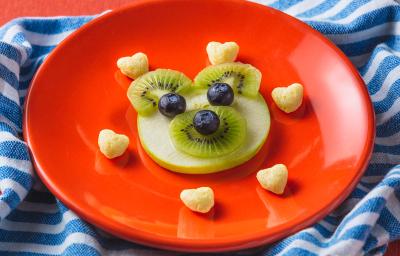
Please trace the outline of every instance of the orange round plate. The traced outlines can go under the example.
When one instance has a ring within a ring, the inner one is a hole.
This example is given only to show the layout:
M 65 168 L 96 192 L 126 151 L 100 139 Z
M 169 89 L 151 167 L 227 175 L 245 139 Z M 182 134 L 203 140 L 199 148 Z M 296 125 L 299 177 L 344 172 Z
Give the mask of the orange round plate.
M 360 178 L 371 154 L 374 132 L 373 110 L 363 83 L 354 68 L 341 52 L 320 34 L 301 22 L 278 11 L 254 3 L 232 0 L 182 1 L 138 0 L 132 5 L 104 15 L 84 26 L 60 44 L 45 61 L 33 81 L 26 103 L 24 134 L 30 146 L 38 174 L 50 190 L 64 203 L 87 221 L 125 239 L 161 248 L 185 251 L 223 251 L 253 247 L 279 239 L 312 224 L 330 212 L 348 195 Z M 173 173 L 160 167 L 149 158 L 141 147 L 137 136 L 136 115 L 125 94 L 130 81 L 116 69 L 116 59 L 141 51 L 148 55 L 151 69 L 163 67 L 180 70 L 192 78 L 208 64 L 205 48 L 209 41 L 236 41 L 240 46 L 239 61 L 250 63 L 260 69 L 263 75 L 261 91 L 270 108 L 272 121 L 268 140 L 260 152 L 250 161 L 232 170 L 210 175 L 188 175 Z M 300 81 L 305 87 L 304 105 L 295 113 L 288 115 L 277 109 L 270 97 L 271 90 L 277 86 L 287 85 Z M 214 189 L 216 200 L 215 208 L 208 214 L 202 215 L 191 212 L 183 206 L 179 198 L 181 189 L 208 185 Z M 261 189 L 255 177 L 256 171 L 279 163 L 287 164 L 289 171 L 289 180 L 284 195 L 278 196 Z M 131 141 L 128 152 L 114 160 L 108 160 L 98 151 L 97 140 L 98 132 L 105 127 L 128 135 Z

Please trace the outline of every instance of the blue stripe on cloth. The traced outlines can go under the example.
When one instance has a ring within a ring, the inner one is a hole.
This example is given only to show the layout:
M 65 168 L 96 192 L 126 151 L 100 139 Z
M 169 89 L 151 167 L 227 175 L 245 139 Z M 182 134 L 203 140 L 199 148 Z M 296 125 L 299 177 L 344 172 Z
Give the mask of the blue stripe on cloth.
M 399 132 L 400 132 L 400 127 L 398 124 L 400 121 L 400 113 L 398 113 L 391 117 L 389 121 L 377 126 L 376 132 L 376 136 L 381 137 L 385 137 L 393 135 Z
M 387 96 L 384 100 L 372 103 L 374 104 L 375 112 L 377 114 L 382 114 L 388 111 L 393 105 L 396 101 L 400 95 L 400 78 L 394 82 L 390 88 L 387 94 Z
M 17 126 L 17 127 L 22 128 L 22 112 L 20 106 L 15 102 L 6 97 L 1 94 L 0 95 L 0 115 L 4 116 L 5 117 Z
M 394 22 L 400 20 L 400 5 L 392 5 L 394 6 L 384 7 L 379 9 L 373 10 L 368 13 L 362 15 L 353 20 L 349 23 L 344 24 L 334 23 L 326 21 L 306 21 L 307 25 L 308 24 L 317 30 L 322 30 L 327 34 L 341 34 L 352 33 L 360 31 L 386 23 L 389 21 Z M 365 22 L 365 20 L 373 20 L 373 22 Z
M 0 166 L 0 180 L 5 179 L 11 179 L 17 182 L 21 185 L 27 190 L 31 190 L 30 189 L 32 185 L 32 179 L 31 175 L 18 169 L 7 166 Z
M 21 202 L 22 198 L 20 198 L 16 192 L 12 189 L 10 188 L 6 188 L 8 189 L 3 190 L 1 195 L 0 196 L 0 200 L 6 203 L 11 209 L 15 209 L 20 202 Z
M 316 256 L 318 255 L 308 250 L 302 248 L 296 247 L 293 248 L 291 248 L 288 252 L 283 255 L 288 256 L 293 255 L 304 256 Z
M 16 75 L 7 68 L 7 67 L 0 63 L 0 72 L 2 75 L 2 79 L 15 88 L 18 88 L 18 79 Z
M 0 131 L 2 132 L 6 132 L 13 135 L 13 136 L 17 136 L 18 132 L 19 131 L 16 131 L 14 127 L 4 122 L 0 122 Z
M 349 16 L 349 15 L 362 6 L 369 2 L 371 2 L 371 0 L 354 0 L 350 2 L 349 3 L 345 9 L 344 7 L 344 10 L 336 15 L 328 18 L 331 20 L 337 20 L 342 19 Z
M 287 9 L 291 7 L 292 6 L 296 5 L 298 3 L 302 2 L 302 0 L 293 0 L 289 1 L 285 0 L 277 0 L 277 1 L 270 5 L 270 7 L 271 7 L 282 10 L 282 11 Z
M 399 57 L 390 53 L 388 50 L 389 46 L 384 44 L 379 44 L 381 45 L 376 46 L 371 55 L 368 62 L 363 66 L 359 68 L 359 71 L 361 75 L 363 77 L 370 68 L 374 60 L 378 54 L 386 53 L 390 54 L 386 58 L 399 59 Z M 385 58 L 382 60 L 384 61 L 387 59 Z M 380 65 L 377 67 L 380 68 Z M 375 65 L 374 66 L 375 68 Z
M 377 248 L 375 248 L 371 250 L 367 253 L 364 255 L 369 256 L 384 255 L 387 250 L 387 245 L 383 245 L 385 246 L 381 246 Z
M 10 59 L 15 60 L 16 62 L 21 64 L 21 59 L 22 57 L 20 51 L 19 51 L 13 46 L 8 43 L 0 41 L 0 55 L 3 55 L 9 58 Z
M 61 17 L 57 19 L 50 19 L 43 22 L 38 22 L 37 20 L 23 19 L 22 22 L 22 26 L 27 30 L 38 33 L 47 34 L 58 34 L 67 31 L 71 31 L 76 29 L 80 27 L 85 23 L 93 19 L 94 16 L 82 16 L 80 17 Z
M 17 209 L 7 216 L 7 220 L 18 222 L 28 222 L 33 223 L 48 224 L 53 225 L 61 223 L 63 218 L 63 213 L 59 212 L 55 213 L 45 213 L 41 212 L 25 211 L 21 211 Z
M 385 252 L 388 241 L 400 238 L 400 214 L 389 206 L 399 203 L 400 193 L 400 170 L 397 165 L 400 155 L 400 109 L 394 109 L 400 97 L 400 73 L 392 72 L 400 63 L 400 45 L 397 26 L 392 25 L 400 20 L 400 5 L 388 0 L 380 0 L 379 4 L 392 5 L 375 9 L 369 0 L 314 0 L 268 1 L 271 6 L 283 10 L 296 10 L 298 19 L 305 18 L 307 23 L 340 44 L 338 45 L 358 65 L 360 74 L 368 81 L 367 88 L 373 99 L 377 120 L 387 120 L 377 127 L 378 141 L 375 145 L 373 158 L 361 182 L 341 206 L 317 224 L 262 249 L 263 255 L 327 255 L 340 255 L 343 251 L 350 255 L 356 255 L 362 252 L 367 256 Z M 123 241 L 94 228 L 80 219 L 76 219 L 68 209 L 46 190 L 40 192 L 37 187 L 31 188 L 36 178 L 20 168 L 3 164 L 0 168 L 0 184 L 7 185 L 0 196 L 0 209 L 6 209 L 0 215 L 0 255 L 73 255 L 136 254 L 148 255 L 157 254 L 158 250 Z M 0 28 L 0 53 L 7 61 L 14 60 L 19 66 L 19 70 L 8 70 L 10 66 L 0 60 L 0 78 L 14 87 L 19 94 L 20 102 L 15 102 L 6 97 L 0 92 L 0 130 L 4 136 L 0 143 L 0 156 L 11 161 L 30 160 L 27 146 L 19 140 L 22 126 L 22 103 L 33 75 L 44 59 L 56 45 L 48 42 L 30 41 L 30 36 L 54 35 L 60 39 L 93 18 L 94 17 L 60 17 L 49 19 L 17 19 Z M 365 33 L 366 29 L 375 29 L 380 25 L 378 34 Z M 356 15 L 367 4 L 372 7 L 364 12 Z M 378 226 L 383 234 L 373 232 Z M 388 136 L 393 136 L 391 142 L 383 139 Z M 383 238 L 386 231 L 388 239 L 378 243 Z M 26 246 L 26 242 L 40 247 Z M 345 241 L 351 241 L 351 246 L 346 245 Z M 175 253 L 162 252 L 169 255 L 177 255 Z M 350 19 L 343 25 L 343 19 Z M 242 255 L 234 252 L 229 255 Z M 385 81 L 390 73 L 391 79 Z M 304 8 L 299 10 L 298 3 Z M 348 41 L 356 36 L 356 40 Z M 383 54 L 388 55 L 381 60 Z
M 355 43 L 345 44 L 341 44 L 337 46 L 348 56 L 351 57 L 361 55 L 372 51 L 376 45 L 386 41 L 386 42 L 390 43 L 390 41 L 396 41 L 400 40 L 398 36 L 380 36 L 382 37 L 377 37 L 366 39 L 368 40 L 359 41 Z
M 379 222 L 377 223 L 380 224 L 382 226 L 386 227 L 386 230 L 390 230 L 393 232 L 389 232 L 390 238 L 392 240 L 399 239 L 400 237 L 400 223 L 398 218 L 394 216 L 393 215 L 387 208 L 386 208 L 382 210 L 381 214 L 382 218 L 380 219 L 384 220 L 384 224 Z
M 6 141 L 4 142 L 0 142 L 0 156 L 3 156 L 19 160 L 30 160 L 30 158 L 26 148 L 26 145 L 21 142 L 17 141 Z
M 400 146 L 387 146 L 383 145 L 375 144 L 374 149 L 375 152 L 380 152 L 394 154 L 399 155 L 400 153 Z
M 101 256 L 101 253 L 96 249 L 89 245 L 83 244 L 82 242 L 78 242 L 76 243 L 71 245 L 66 248 L 62 253 L 57 255 L 70 256 L 75 256 L 79 255 L 86 256 Z M 25 251 L 18 252 L 14 252 L 4 251 L 0 250 L 0 254 L 3 256 L 46 256 L 50 255 L 47 253 L 43 253 L 23 252 Z M 84 255 L 81 253 L 84 252 Z
M 321 14 L 335 6 L 341 0 L 325 0 L 324 2 L 317 6 L 304 12 L 297 15 L 298 18 L 308 18 L 313 17 L 317 15 Z

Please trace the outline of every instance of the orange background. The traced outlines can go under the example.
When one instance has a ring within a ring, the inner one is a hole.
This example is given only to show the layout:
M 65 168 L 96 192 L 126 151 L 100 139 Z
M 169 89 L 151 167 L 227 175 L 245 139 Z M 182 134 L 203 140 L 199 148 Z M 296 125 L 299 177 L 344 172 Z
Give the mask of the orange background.
M 94 0 L 86 0 L 82 1 L 70 0 L 12 0 L 0 0 L 1 11 L 0 18 L 0 26 L 12 19 L 17 17 L 26 16 L 45 16 L 68 15 L 83 15 L 96 14 L 108 9 L 113 9 L 131 2 L 134 0 L 110 0 L 106 1 Z M 395 256 L 400 255 L 400 242 L 395 242 L 390 245 L 386 256 Z

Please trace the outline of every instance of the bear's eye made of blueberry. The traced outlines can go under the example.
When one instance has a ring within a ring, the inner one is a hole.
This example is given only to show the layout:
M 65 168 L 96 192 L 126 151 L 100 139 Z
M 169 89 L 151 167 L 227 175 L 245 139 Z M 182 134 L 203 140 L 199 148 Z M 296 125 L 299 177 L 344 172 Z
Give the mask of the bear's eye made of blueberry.
M 208 89 L 207 94 L 207 98 L 210 104 L 216 106 L 227 106 L 231 105 L 234 99 L 234 93 L 230 85 L 226 83 L 215 83 Z
M 161 97 L 158 103 L 158 108 L 161 114 L 168 117 L 172 118 L 179 114 L 184 113 L 186 109 L 186 101 L 184 97 L 178 94 L 174 93 L 167 93 Z

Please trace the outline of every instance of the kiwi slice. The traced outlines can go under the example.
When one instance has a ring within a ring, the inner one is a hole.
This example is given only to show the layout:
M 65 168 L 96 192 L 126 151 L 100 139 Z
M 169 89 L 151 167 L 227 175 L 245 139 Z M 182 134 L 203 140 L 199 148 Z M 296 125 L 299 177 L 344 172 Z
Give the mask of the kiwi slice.
M 185 75 L 181 72 L 169 69 L 158 69 L 153 71 L 146 73 L 133 81 L 127 91 L 127 95 L 131 103 L 137 112 L 141 115 L 146 115 L 150 114 L 156 110 L 159 98 L 163 95 L 169 92 L 181 93 L 187 90 L 192 85 L 192 81 Z
M 171 122 L 169 131 L 172 142 L 176 148 L 176 149 L 193 156 L 205 158 L 217 157 L 225 155 L 234 151 L 242 145 L 245 139 L 246 131 L 246 120 L 235 110 L 232 107 L 220 106 L 218 107 L 212 107 L 206 108 L 215 112 L 219 118 L 220 122 L 220 125 L 217 131 L 209 135 L 203 135 L 196 131 L 193 124 L 193 119 L 198 110 L 195 110 L 183 113 L 176 116 Z
M 258 93 L 262 76 L 260 71 L 253 66 L 249 64 L 245 64 L 238 62 L 231 63 L 226 63 L 217 65 L 209 66 L 202 70 L 195 78 L 195 86 L 202 88 L 207 88 L 211 86 L 216 83 L 228 83 L 233 89 L 235 93 L 240 94 L 245 96 L 256 97 Z

